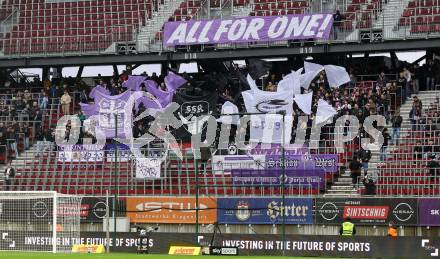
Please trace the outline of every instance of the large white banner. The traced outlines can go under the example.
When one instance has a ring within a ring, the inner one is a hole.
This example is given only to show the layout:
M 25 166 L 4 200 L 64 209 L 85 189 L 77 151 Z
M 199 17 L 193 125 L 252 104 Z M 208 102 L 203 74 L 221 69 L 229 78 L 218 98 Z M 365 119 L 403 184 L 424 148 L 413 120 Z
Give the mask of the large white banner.
M 259 143 L 283 143 L 282 137 L 283 135 L 283 129 L 285 129 L 285 144 L 290 142 L 292 126 L 292 116 L 290 116 L 293 111 L 293 92 L 271 92 L 258 90 L 254 91 L 250 90 L 242 92 L 247 112 L 252 113 L 261 113 L 261 115 L 251 115 L 251 122 L 250 137 L 251 141 Z M 284 112 L 286 113 L 285 120 L 283 126 L 283 116 L 275 113 Z
M 161 159 L 155 158 L 138 158 L 136 161 L 136 178 L 145 179 L 156 179 L 160 178 L 161 174 Z

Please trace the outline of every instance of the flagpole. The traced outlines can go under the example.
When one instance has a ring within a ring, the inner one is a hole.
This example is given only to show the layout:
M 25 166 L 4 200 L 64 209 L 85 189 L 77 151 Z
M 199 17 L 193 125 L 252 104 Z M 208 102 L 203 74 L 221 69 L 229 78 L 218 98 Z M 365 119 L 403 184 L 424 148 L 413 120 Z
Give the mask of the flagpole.
M 195 178 L 196 182 L 195 191 L 196 204 L 195 205 L 196 214 L 195 229 L 195 234 L 196 242 L 198 242 L 199 228 L 199 180 L 198 173 L 199 175 L 198 168 L 198 159 L 196 155 L 195 156 L 196 152 L 197 151 L 193 150 L 193 154 L 195 161 L 195 174 L 196 174 Z M 198 133 L 198 117 L 195 118 L 196 128 L 196 136 Z
M 285 201 L 285 180 L 286 175 L 285 168 L 285 132 L 286 128 L 285 121 L 285 115 L 286 115 L 285 111 L 282 111 L 282 123 L 283 127 L 282 134 L 282 162 L 283 160 L 282 167 L 282 176 L 283 174 L 281 186 L 282 188 L 281 192 L 282 194 L 282 206 L 286 206 Z M 285 213 L 283 213 L 282 218 L 282 226 L 283 224 L 282 231 L 282 235 L 283 245 L 282 254 L 284 257 L 285 253 L 286 239 L 285 218 Z
M 118 185 L 117 176 L 117 164 L 118 148 L 117 143 L 118 142 L 114 141 L 115 145 L 114 168 L 113 187 L 114 191 L 114 199 L 112 207 L 113 211 L 113 224 L 114 222 L 113 231 L 114 229 L 113 236 L 113 246 L 115 249 L 116 245 L 116 237 L 117 239 L 116 232 L 116 223 L 117 225 L 116 218 L 116 212 L 117 192 L 117 183 Z M 118 136 L 118 118 L 117 113 L 114 113 L 115 119 L 115 138 L 119 137 Z

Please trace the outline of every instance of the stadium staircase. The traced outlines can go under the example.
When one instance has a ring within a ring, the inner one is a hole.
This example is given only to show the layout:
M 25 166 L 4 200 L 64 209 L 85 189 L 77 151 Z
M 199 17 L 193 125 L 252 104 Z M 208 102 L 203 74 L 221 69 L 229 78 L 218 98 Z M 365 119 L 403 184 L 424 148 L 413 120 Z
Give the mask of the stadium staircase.
M 376 29 L 383 29 L 385 33 L 389 33 L 390 31 L 394 30 L 395 26 L 399 20 L 410 0 L 389 0 L 385 7 L 384 6 L 383 12 L 378 15 L 378 17 L 373 24 L 373 28 Z
M 421 195 L 425 194 L 430 195 L 433 190 L 426 193 L 425 187 L 431 186 L 430 178 L 426 169 L 426 165 L 427 159 L 413 160 L 413 150 L 415 138 L 420 138 L 420 133 L 416 133 L 412 130 L 409 115 L 412 105 L 412 97 L 417 96 L 422 102 L 423 106 L 423 110 L 428 109 L 431 104 L 440 93 L 440 91 L 423 91 L 408 97 L 406 101 L 400 108 L 400 113 L 403 119 L 401 130 L 401 135 L 397 146 L 391 143 L 387 150 L 387 159 L 385 163 L 381 163 L 378 151 L 372 152 L 372 157 L 369 164 L 369 170 L 375 170 L 378 174 L 377 193 L 383 195 Z M 393 133 L 389 124 L 388 130 L 391 135 Z M 358 191 L 362 192 L 363 188 Z
M 395 182 L 390 180 L 389 174 L 402 175 L 403 177 L 400 182 L 404 182 L 407 178 L 404 177 L 411 175 L 415 178 L 409 178 L 414 185 L 414 188 L 407 188 L 406 192 L 418 195 L 422 192 L 426 180 L 429 176 L 425 168 L 426 160 L 414 162 L 412 158 L 412 151 L 413 143 L 407 143 L 410 137 L 409 141 L 413 140 L 413 133 L 411 129 L 411 123 L 409 117 L 409 113 L 411 109 L 413 96 L 417 96 L 422 102 L 424 110 L 429 108 L 430 104 L 434 101 L 436 97 L 440 95 L 440 91 L 424 91 L 407 98 L 406 102 L 400 107 L 400 113 L 403 119 L 401 130 L 400 144 L 397 146 L 392 143 L 388 146 L 386 164 L 380 162 L 380 151 L 372 151 L 372 155 L 368 167 L 369 172 L 375 171 L 378 175 L 377 193 L 383 195 L 389 195 L 396 194 L 395 187 L 399 188 L 399 186 L 387 186 L 386 183 L 398 185 L 399 181 Z M 364 190 L 362 183 L 359 184 L 359 190 L 355 189 L 352 183 L 352 179 L 350 176 L 350 171 L 348 168 L 341 172 L 339 177 L 327 191 L 325 196 L 329 197 L 348 196 L 358 196 L 362 194 Z M 400 157 L 403 148 L 410 146 L 409 156 Z M 391 124 L 387 124 L 389 134 L 392 134 Z M 402 186 L 398 194 L 404 194 L 405 190 Z M 417 193 L 410 190 L 417 189 Z M 412 169 L 416 173 L 411 173 Z M 408 171 L 406 173 L 401 171 Z
M 149 51 L 157 51 L 161 50 L 162 43 L 155 40 L 161 40 L 160 31 L 162 31 L 163 26 L 180 6 L 186 1 L 184 0 L 164 0 L 163 4 L 159 6 L 158 10 L 153 12 L 151 19 L 147 21 L 146 25 L 140 28 L 137 37 L 138 43 L 137 50 L 142 52 Z

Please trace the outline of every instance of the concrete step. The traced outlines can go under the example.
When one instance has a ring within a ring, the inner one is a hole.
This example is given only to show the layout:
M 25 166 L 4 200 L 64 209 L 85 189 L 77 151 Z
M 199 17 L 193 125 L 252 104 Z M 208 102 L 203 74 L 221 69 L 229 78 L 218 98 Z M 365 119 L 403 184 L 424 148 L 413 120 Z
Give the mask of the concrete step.
M 345 185 L 343 186 L 351 185 L 352 181 L 352 180 L 351 178 L 347 179 L 349 178 L 346 179 L 348 180 L 340 181 L 339 180 L 334 183 L 334 185 Z
M 331 189 L 327 191 L 327 194 L 331 194 L 344 195 L 358 195 L 357 190 L 354 189 L 350 190 L 333 190 Z
M 331 193 L 327 193 L 322 196 L 327 197 L 359 197 L 360 195 L 358 193 L 354 194 L 345 194 Z
M 352 191 L 353 189 L 352 185 L 351 184 L 349 185 L 332 185 L 330 190 L 341 191 Z

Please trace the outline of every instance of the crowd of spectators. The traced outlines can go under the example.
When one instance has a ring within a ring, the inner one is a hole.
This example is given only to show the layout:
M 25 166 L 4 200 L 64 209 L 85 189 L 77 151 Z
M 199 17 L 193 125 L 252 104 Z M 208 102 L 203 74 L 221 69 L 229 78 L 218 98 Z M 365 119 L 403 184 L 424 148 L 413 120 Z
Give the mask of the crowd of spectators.
M 308 122 L 298 127 L 310 131 L 319 99 L 323 99 L 335 108 L 339 115 L 355 115 L 359 120 L 361 125 L 368 115 L 383 115 L 391 126 L 390 133 L 386 129 L 381 129 L 384 136 L 385 143 L 381 150 L 380 161 L 385 162 L 387 158 L 387 147 L 392 144 L 399 144 L 400 130 L 403 120 L 397 108 L 412 94 L 418 92 L 421 84 L 426 85 L 430 89 L 434 89 L 436 78 L 432 71 L 436 71 L 436 62 L 429 60 L 425 66 L 404 68 L 395 76 L 381 72 L 372 84 L 358 83 L 354 71 L 350 70 L 350 82 L 338 88 L 330 87 L 324 71 L 320 73 L 307 90 L 302 88 L 302 93 L 313 92 L 312 116 Z M 38 151 L 42 151 L 48 148 L 54 140 L 54 129 L 42 123 L 48 109 L 54 104 L 59 106 L 63 115 L 76 114 L 82 123 L 80 143 L 84 138 L 90 138 L 94 135 L 84 130 L 83 123 L 86 118 L 79 109 L 78 103 L 91 101 L 89 94 L 91 87 L 71 78 L 60 80 L 45 80 L 41 82 L 40 92 L 34 94 L 27 91 L 18 91 L 0 96 L 0 146 L 5 146 L 14 151 L 14 156 L 18 156 L 20 136 L 24 136 L 23 144 L 26 149 L 30 146 L 28 128 L 33 127 Z M 235 102 L 243 112 L 243 103 L 239 96 L 241 87 L 238 81 L 225 80 L 220 87 L 217 83 L 223 80 L 222 75 L 214 72 L 206 75 L 183 75 L 189 82 L 182 88 L 189 95 L 202 95 L 206 92 L 217 91 L 219 96 L 219 105 L 226 101 Z M 438 97 L 430 109 L 423 111 L 422 102 L 414 96 L 410 117 L 412 124 L 413 130 L 425 130 L 434 132 L 440 125 L 439 115 L 440 109 Z M 363 179 L 364 184 L 374 184 L 375 178 L 369 174 L 368 165 L 371 158 L 371 152 L 360 148 L 360 139 L 369 135 L 365 131 L 361 126 L 358 136 L 355 140 L 358 148 L 349 167 L 352 171 L 353 183 L 357 185 L 359 179 Z M 113 96 L 125 91 L 121 84 L 130 76 L 130 71 L 124 71 L 119 75 L 104 77 L 99 75 L 95 79 L 95 83 L 105 87 Z M 272 71 L 259 82 L 263 90 L 276 92 L 278 83 L 284 75 Z M 133 124 L 134 137 L 138 137 L 147 132 L 149 119 Z M 164 75 L 158 75 L 154 73 L 149 76 L 146 72 L 141 74 L 151 80 L 155 81 L 163 91 L 167 88 L 164 82 Z M 430 143 L 422 143 L 414 149 L 414 156 L 419 157 L 421 153 L 428 152 L 429 147 L 434 148 Z M 306 115 L 294 104 L 294 126 L 299 122 L 299 116 Z M 324 129 L 322 137 L 323 141 L 333 133 L 330 126 Z M 69 137 L 69 124 L 66 128 L 66 142 Z M 292 140 L 295 140 L 295 130 L 292 130 Z M 234 69 L 240 72 L 239 66 Z M 205 84 L 200 84 L 199 81 L 205 81 Z M 138 114 L 144 110 L 139 109 Z

